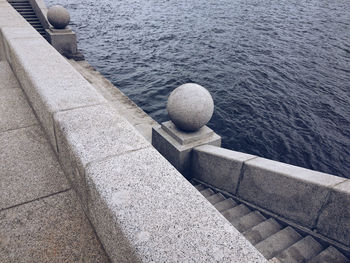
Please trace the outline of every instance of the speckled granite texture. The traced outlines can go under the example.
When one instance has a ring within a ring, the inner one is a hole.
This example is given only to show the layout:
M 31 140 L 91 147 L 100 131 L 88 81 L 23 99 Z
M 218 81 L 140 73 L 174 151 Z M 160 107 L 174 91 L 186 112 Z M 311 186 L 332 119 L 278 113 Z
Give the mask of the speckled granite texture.
M 99 162 L 89 164 L 86 173 L 89 191 L 88 203 L 89 207 L 89 215 L 108 253 L 115 262 L 256 262 L 265 262 L 263 256 L 259 253 L 255 249 L 216 209 L 161 156 L 150 146 L 149 148 L 131 152 Z
M 16 32 L 22 32 L 23 28 L 12 28 L 11 32 L 2 29 L 2 35 L 8 41 L 4 41 L 7 52 L 7 59 L 26 94 L 42 125 L 49 137 L 51 144 L 55 146 L 55 137 L 53 129 L 54 124 L 52 118 L 55 112 L 81 107 L 99 104 L 105 102 L 102 96 L 77 72 L 70 65 L 49 43 L 38 34 L 33 33 L 33 37 L 29 37 L 29 32 L 22 38 L 11 37 Z
M 9 89 L 0 89 L 0 132 L 14 129 L 22 127 L 30 126 L 37 123 L 37 121 L 21 89 L 17 88 Z
M 245 200 L 267 209 L 285 217 L 293 220 L 304 226 L 311 228 L 315 226 L 319 211 L 325 202 L 328 194 L 330 193 L 332 187 L 346 180 L 346 179 L 319 172 L 314 171 L 262 158 L 256 158 L 245 162 L 244 173 L 238 191 L 238 195 Z
M 107 101 L 60 55 L 36 32 L 26 29 L 29 25 L 4 1 L 0 0 L 0 13 L 1 51 L 13 70 L 48 137 L 77 193 L 103 245 L 113 262 L 265 262 L 263 256 L 233 227 L 149 144 L 118 112 L 106 105 Z M 104 262 L 106 258 L 99 246 L 96 238 L 89 227 L 71 189 L 38 199 L 0 212 L 1 242 L 6 242 L 6 246 L 1 246 L 1 257 L 14 261 L 35 262 L 60 261 Z M 73 184 L 77 175 L 82 183 Z M 34 253 L 28 254 L 32 247 Z
M 71 188 L 59 164 L 56 156 L 29 104 L 7 61 L 0 61 L 0 68 L 0 218 L 0 262 L 51 262 L 110 262 L 90 223 L 87 218 L 75 193 Z M 2 2 L 0 0 L 0 28 L 4 11 Z M 0 31 L 2 36 L 2 27 Z
M 33 200 L 53 193 L 68 189 L 69 185 L 64 175 L 50 146 L 47 142 L 44 134 L 39 126 L 35 125 L 30 127 L 4 132 L 0 133 L 0 182 L 0 210 L 9 207 Z
M 49 197 L 28 203 L 8 210 L 0 211 L 0 262 L 46 262 L 50 263 L 57 262 L 89 262 L 93 263 L 100 262 L 109 262 L 103 250 L 82 210 L 73 190 L 69 190 Z

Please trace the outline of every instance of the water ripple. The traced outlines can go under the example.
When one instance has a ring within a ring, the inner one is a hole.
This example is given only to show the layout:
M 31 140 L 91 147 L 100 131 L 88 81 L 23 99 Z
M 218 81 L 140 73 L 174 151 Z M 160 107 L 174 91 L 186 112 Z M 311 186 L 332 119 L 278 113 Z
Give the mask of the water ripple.
M 165 109 L 167 96 L 176 87 L 187 82 L 196 82 L 209 89 L 213 96 L 216 106 L 214 115 L 209 125 L 223 137 L 223 146 L 232 149 L 350 178 L 350 2 L 346 0 L 229 0 L 211 0 L 207 1 L 191 0 L 138 0 L 120 1 L 114 0 L 86 1 L 61 0 L 60 4 L 69 9 L 72 19 L 71 27 L 78 33 L 79 45 L 88 61 L 160 123 L 168 119 Z M 48 5 L 55 5 L 58 1 L 47 0 Z

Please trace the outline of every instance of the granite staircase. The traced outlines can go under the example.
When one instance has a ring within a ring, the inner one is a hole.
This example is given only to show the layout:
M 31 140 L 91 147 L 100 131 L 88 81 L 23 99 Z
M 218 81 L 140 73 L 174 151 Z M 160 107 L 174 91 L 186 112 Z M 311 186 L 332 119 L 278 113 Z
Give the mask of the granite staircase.
M 246 205 L 230 197 L 226 197 L 222 193 L 218 192 L 201 184 L 194 183 L 195 187 L 224 217 L 256 247 L 269 262 L 280 263 L 332 263 L 346 263 L 350 262 L 349 257 L 339 251 L 338 249 L 326 242 L 318 241 L 312 236 L 301 232 L 291 226 L 277 221 L 276 219 Z
M 16 11 L 24 17 L 27 21 L 29 23 L 46 39 L 46 33 L 40 21 L 36 15 L 31 5 L 28 0 L 8 0 L 9 3 L 13 6 Z

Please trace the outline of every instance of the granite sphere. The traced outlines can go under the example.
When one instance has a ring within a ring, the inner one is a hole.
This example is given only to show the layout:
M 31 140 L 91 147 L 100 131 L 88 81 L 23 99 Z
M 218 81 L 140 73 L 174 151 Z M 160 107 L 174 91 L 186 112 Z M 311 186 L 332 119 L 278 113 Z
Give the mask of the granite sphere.
M 176 88 L 170 95 L 168 99 L 167 105 L 167 109 L 170 120 L 175 124 L 178 129 L 185 131 L 191 132 L 196 131 L 208 123 L 212 116 L 214 108 L 214 103 L 211 95 L 208 90 L 201 86 L 197 84 L 193 83 L 187 83 Z
M 55 5 L 50 8 L 49 9 L 47 13 L 47 17 L 51 25 L 56 29 L 64 29 L 69 24 L 70 20 L 70 16 L 67 10 L 63 7 L 59 5 Z

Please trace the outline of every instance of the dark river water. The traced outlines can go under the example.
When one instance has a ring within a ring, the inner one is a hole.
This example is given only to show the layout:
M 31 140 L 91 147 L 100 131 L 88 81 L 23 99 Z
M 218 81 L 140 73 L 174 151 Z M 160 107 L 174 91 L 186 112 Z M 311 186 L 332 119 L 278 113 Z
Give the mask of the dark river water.
M 350 0 L 130 0 L 126 1 L 110 0 L 86 0 L 79 3 L 75 0 L 46 1 L 48 6 L 59 3 L 67 8 L 71 15 L 71 26 L 78 36 L 80 48 L 89 62 L 156 120 L 160 122 L 167 120 L 166 103 L 169 93 L 178 86 L 187 82 L 195 82 L 207 88 L 214 98 L 215 112 L 209 126 L 223 137 L 223 147 L 341 176 L 350 178 Z

